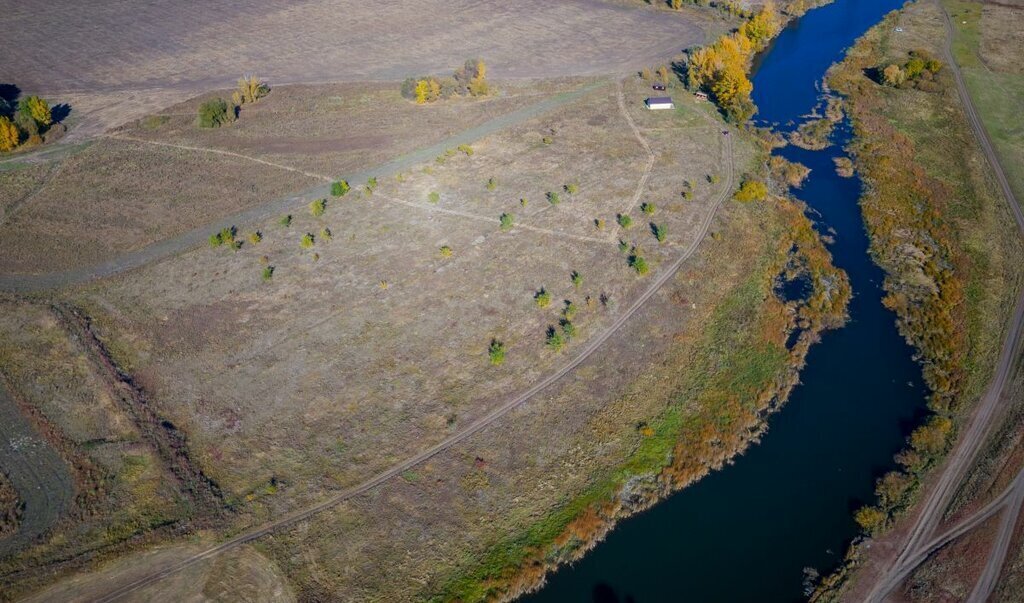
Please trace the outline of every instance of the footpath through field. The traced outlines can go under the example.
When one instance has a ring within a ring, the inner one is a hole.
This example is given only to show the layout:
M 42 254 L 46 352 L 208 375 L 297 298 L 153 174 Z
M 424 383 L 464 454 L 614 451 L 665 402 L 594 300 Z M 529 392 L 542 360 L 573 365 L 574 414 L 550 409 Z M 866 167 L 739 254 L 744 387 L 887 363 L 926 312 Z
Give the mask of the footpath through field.
M 0 290 L 25 293 L 75 285 L 140 267 L 149 263 L 175 255 L 206 243 L 210 233 L 226 228 L 264 221 L 283 213 L 300 209 L 314 199 L 328 197 L 330 193 L 330 184 L 326 183 L 291 196 L 257 205 L 178 235 L 123 254 L 100 264 L 71 270 L 37 274 L 0 274 Z M 610 81 L 605 80 L 587 85 L 575 90 L 554 95 L 529 106 L 495 118 L 434 144 L 400 156 L 380 165 L 342 176 L 352 182 L 363 182 L 372 177 L 388 176 L 408 169 L 417 164 L 428 161 L 461 144 L 468 144 L 509 127 L 539 116 L 578 99 L 600 87 L 610 85 Z
M 667 283 L 673 278 L 685 262 L 692 257 L 706 237 L 719 208 L 732 194 L 735 183 L 735 172 L 732 136 L 726 136 L 723 157 L 725 175 L 721 191 L 703 218 L 695 237 L 672 263 L 667 265 L 643 293 L 603 332 L 592 340 L 573 358 L 560 368 L 526 390 L 509 398 L 505 403 L 448 438 L 360 483 L 337 493 L 319 503 L 284 515 L 278 519 L 263 525 L 254 527 L 214 546 L 149 573 L 128 583 L 120 585 L 109 584 L 112 589 L 91 600 L 97 603 L 106 603 L 119 600 L 126 596 L 205 560 L 279 530 L 308 519 L 372 489 L 477 434 L 560 380 L 583 363 L 598 350 L 623 326 Z M 594 87 L 590 86 L 586 89 L 572 93 L 577 96 Z M 426 156 L 433 156 L 437 151 L 433 151 Z

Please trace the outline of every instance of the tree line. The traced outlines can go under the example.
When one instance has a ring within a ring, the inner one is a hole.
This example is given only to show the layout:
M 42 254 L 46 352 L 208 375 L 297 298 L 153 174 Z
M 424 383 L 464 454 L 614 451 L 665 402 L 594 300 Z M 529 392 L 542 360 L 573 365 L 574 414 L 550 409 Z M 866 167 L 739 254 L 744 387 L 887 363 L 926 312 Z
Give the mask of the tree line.
M 36 95 L 30 95 L 13 103 L 0 99 L 0 152 L 9 152 L 22 145 L 30 146 L 42 143 L 44 134 L 53 126 L 54 122 L 52 111 L 47 101 Z
M 722 36 L 711 45 L 690 51 L 685 62 L 688 86 L 692 89 L 707 92 L 731 121 L 744 122 L 753 115 L 756 109 L 750 97 L 753 87 L 747 75 L 749 61 L 755 53 L 765 49 L 770 41 L 781 29 L 782 22 L 773 3 L 769 1 L 736 31 Z
M 491 93 L 490 86 L 486 79 L 487 69 L 485 62 L 480 59 L 470 59 L 461 67 L 455 70 L 452 76 L 439 78 L 432 76 L 409 77 L 401 84 L 401 94 L 405 99 L 414 100 L 418 105 L 458 96 L 485 96 Z

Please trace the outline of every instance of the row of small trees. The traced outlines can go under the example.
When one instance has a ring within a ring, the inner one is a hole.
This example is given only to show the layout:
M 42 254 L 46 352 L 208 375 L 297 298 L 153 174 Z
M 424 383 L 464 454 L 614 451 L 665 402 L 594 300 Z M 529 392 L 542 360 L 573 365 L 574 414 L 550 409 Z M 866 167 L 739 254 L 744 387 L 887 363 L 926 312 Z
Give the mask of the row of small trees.
M 33 95 L 23 98 L 12 105 L 4 101 L 0 101 L 0 152 L 9 152 L 22 145 L 34 145 L 42 142 L 42 135 L 46 133 L 54 123 L 51 108 L 45 100 L 37 96 Z
M 482 59 L 472 59 L 466 61 L 463 67 L 456 70 L 451 77 L 438 78 L 431 76 L 411 77 L 406 79 L 401 86 L 401 93 L 403 97 L 415 101 L 418 105 L 458 96 L 486 96 L 491 92 L 490 86 L 486 79 L 487 67 Z

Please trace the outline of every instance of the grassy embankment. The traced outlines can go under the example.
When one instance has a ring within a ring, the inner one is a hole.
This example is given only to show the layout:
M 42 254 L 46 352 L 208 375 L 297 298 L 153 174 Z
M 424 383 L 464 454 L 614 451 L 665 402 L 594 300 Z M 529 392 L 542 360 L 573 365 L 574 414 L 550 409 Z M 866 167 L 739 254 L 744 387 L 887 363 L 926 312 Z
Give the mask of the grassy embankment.
M 845 97 L 857 137 L 851 149 L 867 188 L 861 202 L 874 260 L 886 271 L 885 304 L 897 313 L 900 331 L 917 350 L 929 391 L 931 416 L 909 436 L 909 447 L 896 458 L 901 466 L 878 481 L 877 503 L 857 511 L 857 520 L 869 534 L 879 534 L 913 503 L 922 480 L 948 450 L 960 419 L 979 396 L 990 377 L 1021 276 L 1021 249 L 1009 210 L 996 189 L 959 104 L 951 75 L 945 67 L 935 77 L 936 86 L 921 86 L 909 81 L 897 87 L 883 85 L 868 74 L 878 74 L 889 64 L 905 64 L 914 50 L 940 57 L 943 34 L 941 15 L 935 5 L 917 3 L 890 15 L 860 39 L 830 76 L 830 85 Z M 828 599 L 845 579 L 860 553 L 855 545 L 844 569 L 825 580 L 816 598 Z M 896 26 L 901 25 L 908 35 L 897 35 Z
M 520 534 L 498 542 L 473 570 L 451 578 L 434 599 L 472 601 L 502 598 L 532 588 L 555 566 L 578 558 L 600 540 L 616 521 L 649 506 L 670 493 L 698 480 L 742 451 L 762 433 L 764 414 L 777 406 L 789 394 L 807 350 L 822 329 L 842 323 L 849 292 L 844 275 L 832 266 L 829 255 L 799 206 L 789 200 L 773 199 L 760 206 L 731 207 L 732 215 L 722 234 L 724 240 L 746 239 L 743 247 L 755 251 L 745 259 L 731 258 L 742 277 L 729 284 L 698 338 L 678 343 L 640 390 L 628 394 L 657 396 L 666 401 L 664 410 L 641 428 L 645 437 L 619 467 L 595 472 L 589 488 Z M 794 261 L 805 266 L 814 284 L 814 293 L 795 313 L 772 294 L 773 283 Z M 786 350 L 787 322 L 809 328 L 792 350 Z

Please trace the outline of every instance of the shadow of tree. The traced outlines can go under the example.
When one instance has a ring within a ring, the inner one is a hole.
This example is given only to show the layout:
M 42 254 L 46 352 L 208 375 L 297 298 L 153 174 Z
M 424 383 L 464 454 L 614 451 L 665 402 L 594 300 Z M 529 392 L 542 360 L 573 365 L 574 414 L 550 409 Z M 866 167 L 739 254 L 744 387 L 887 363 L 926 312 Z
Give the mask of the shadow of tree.
M 52 107 L 51 112 L 52 119 L 56 123 L 60 123 L 71 113 L 72 109 L 70 105 L 66 103 L 62 103 Z

